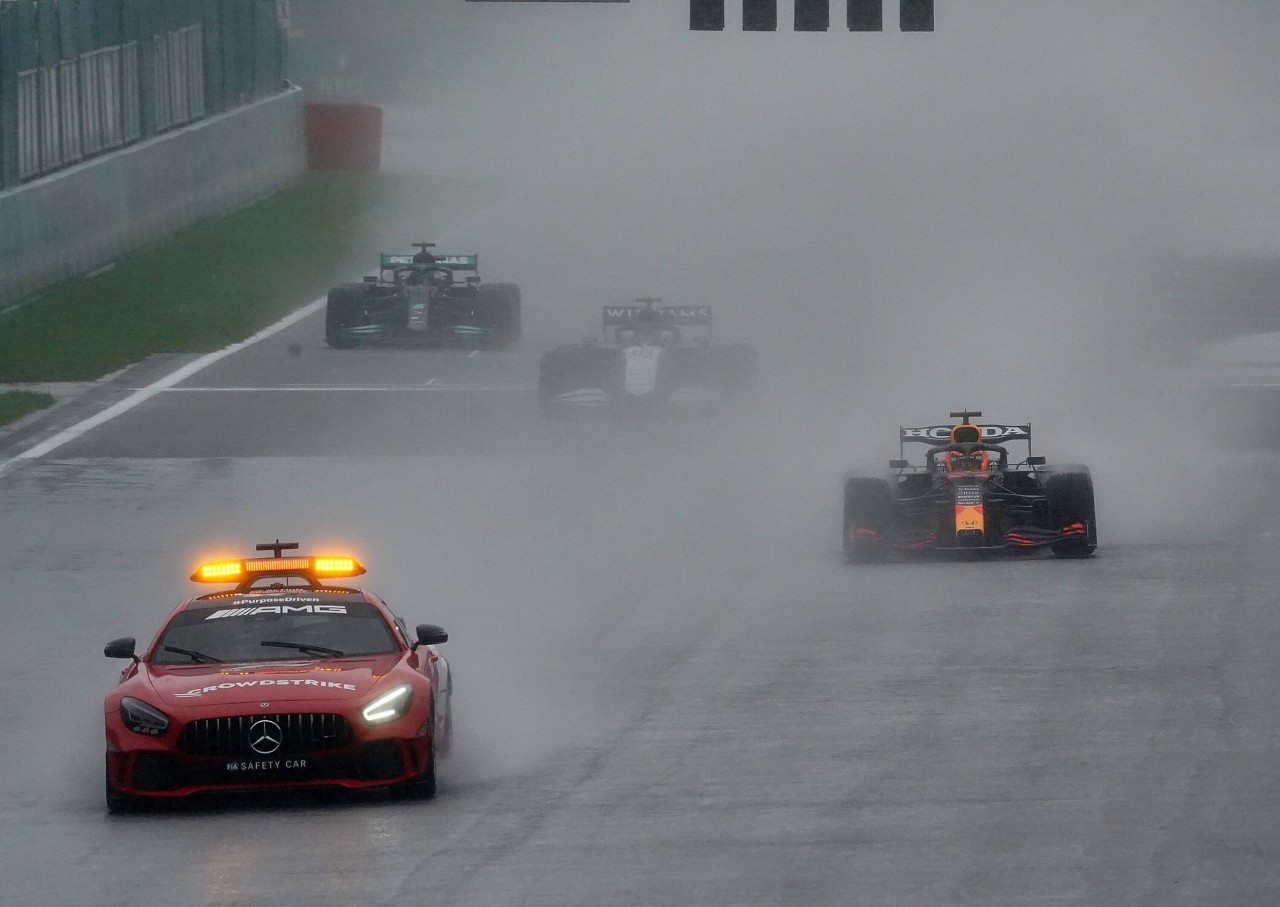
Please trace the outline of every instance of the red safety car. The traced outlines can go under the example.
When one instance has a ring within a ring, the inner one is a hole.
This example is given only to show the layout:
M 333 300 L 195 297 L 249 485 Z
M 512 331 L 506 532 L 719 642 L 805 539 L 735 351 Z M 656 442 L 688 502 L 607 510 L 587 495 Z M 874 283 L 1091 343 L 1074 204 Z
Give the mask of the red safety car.
M 369 592 L 334 583 L 366 572 L 354 557 L 285 555 L 299 545 L 278 542 L 256 546 L 272 555 L 201 565 L 191 577 L 196 582 L 233 583 L 234 588 L 192 598 L 178 606 L 141 657 L 132 637 L 116 639 L 105 646 L 106 657 L 130 659 L 116 687 L 105 697 L 106 801 L 111 811 L 200 792 L 333 786 L 349 788 L 389 787 L 396 794 L 431 797 L 436 790 L 436 757 L 447 752 L 451 741 L 451 677 L 447 660 L 434 648 L 449 638 L 441 627 L 421 623 L 413 635 L 382 599 Z

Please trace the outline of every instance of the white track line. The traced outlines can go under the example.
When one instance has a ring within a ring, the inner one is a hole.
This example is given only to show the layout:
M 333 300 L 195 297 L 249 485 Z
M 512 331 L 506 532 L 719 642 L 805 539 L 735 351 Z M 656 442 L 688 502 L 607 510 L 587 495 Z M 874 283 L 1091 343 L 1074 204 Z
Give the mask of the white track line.
M 364 392 L 387 393 L 393 392 L 410 393 L 434 393 L 468 391 L 486 392 L 499 391 L 517 391 L 522 392 L 535 390 L 537 386 L 529 384 L 444 384 L 437 383 L 428 385 L 312 385 L 258 386 L 196 386 L 164 388 L 159 392 L 170 393 L 278 393 L 315 392 L 357 393 Z
M 0 476 L 21 464 L 42 457 L 93 429 L 130 410 L 213 364 L 261 340 L 273 335 L 317 311 L 325 305 L 327 299 L 322 296 L 248 338 L 201 357 L 133 393 L 123 400 L 37 444 L 6 461 L 0 462 Z

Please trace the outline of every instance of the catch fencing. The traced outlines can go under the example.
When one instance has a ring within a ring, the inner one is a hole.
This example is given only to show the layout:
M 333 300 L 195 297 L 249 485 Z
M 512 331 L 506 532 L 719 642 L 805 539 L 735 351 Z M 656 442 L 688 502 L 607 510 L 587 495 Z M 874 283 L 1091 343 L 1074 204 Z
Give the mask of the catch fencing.
M 19 185 L 98 155 L 280 92 L 286 76 L 285 47 L 277 0 L 0 0 L 0 189 Z

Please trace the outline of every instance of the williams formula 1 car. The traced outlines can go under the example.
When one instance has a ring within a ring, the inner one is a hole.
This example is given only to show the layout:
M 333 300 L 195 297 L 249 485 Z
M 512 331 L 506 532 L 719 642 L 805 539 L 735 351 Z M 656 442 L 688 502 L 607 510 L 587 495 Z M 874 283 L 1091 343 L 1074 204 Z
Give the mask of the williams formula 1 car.
M 176 607 L 150 646 L 138 656 L 133 638 L 117 638 L 104 647 L 107 657 L 128 659 L 117 686 L 105 697 L 106 801 L 111 812 L 201 792 L 332 786 L 347 788 L 386 787 L 399 794 L 430 798 L 436 790 L 436 757 L 447 752 L 452 737 L 451 678 L 448 662 L 435 648 L 448 637 L 438 625 L 420 624 L 414 633 L 374 594 L 333 583 L 366 572 L 354 558 L 285 556 L 297 543 L 257 545 L 272 556 L 204 564 L 191 576 L 194 581 L 232 584 L 234 588 L 189 599 Z
M 634 305 L 610 306 L 603 309 L 604 342 L 592 338 L 546 352 L 541 359 L 539 377 L 539 402 L 544 412 L 551 416 L 590 411 L 707 411 L 722 403 L 751 395 L 757 385 L 757 354 L 753 347 L 743 343 L 716 345 L 711 344 L 711 307 L 662 305 L 659 298 L 643 298 Z M 698 334 L 695 338 L 684 337 L 682 328 Z
M 364 283 L 339 285 L 328 292 L 325 341 L 333 348 L 353 348 L 363 344 L 389 345 L 456 346 L 499 348 L 510 346 L 520 336 L 521 316 L 519 287 L 509 283 L 482 283 L 479 275 L 478 255 L 437 255 L 427 250 L 435 244 L 417 242 L 418 252 L 412 255 L 382 254 L 379 275 L 366 277 Z M 473 272 L 460 281 L 457 272 Z
M 981 412 L 951 412 L 960 424 L 899 428 L 900 459 L 890 460 L 888 477 L 846 474 L 844 482 L 843 551 L 848 562 L 879 561 L 895 552 L 937 552 L 972 553 L 1033 550 L 1048 547 L 1057 557 L 1088 558 L 1098 546 L 1092 478 L 1087 467 L 1048 468 L 1043 457 L 1031 455 L 1031 425 L 977 424 L 969 421 Z M 912 464 L 903 457 L 907 443 L 928 445 L 923 464 Z M 1026 443 L 1026 457 L 1019 462 L 1011 459 L 1007 444 Z

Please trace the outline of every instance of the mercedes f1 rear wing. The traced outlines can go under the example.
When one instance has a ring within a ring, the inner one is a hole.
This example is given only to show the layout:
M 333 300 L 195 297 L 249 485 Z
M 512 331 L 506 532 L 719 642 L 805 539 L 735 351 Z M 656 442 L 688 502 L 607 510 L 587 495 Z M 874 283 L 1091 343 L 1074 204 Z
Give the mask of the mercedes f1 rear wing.
M 415 254 L 394 254 L 382 253 L 381 258 L 381 270 L 385 272 L 418 265 L 424 268 L 436 268 L 447 269 L 451 271 L 468 271 L 475 272 L 478 277 L 478 253 L 474 254 L 459 255 L 433 254 L 431 261 L 415 261 Z

